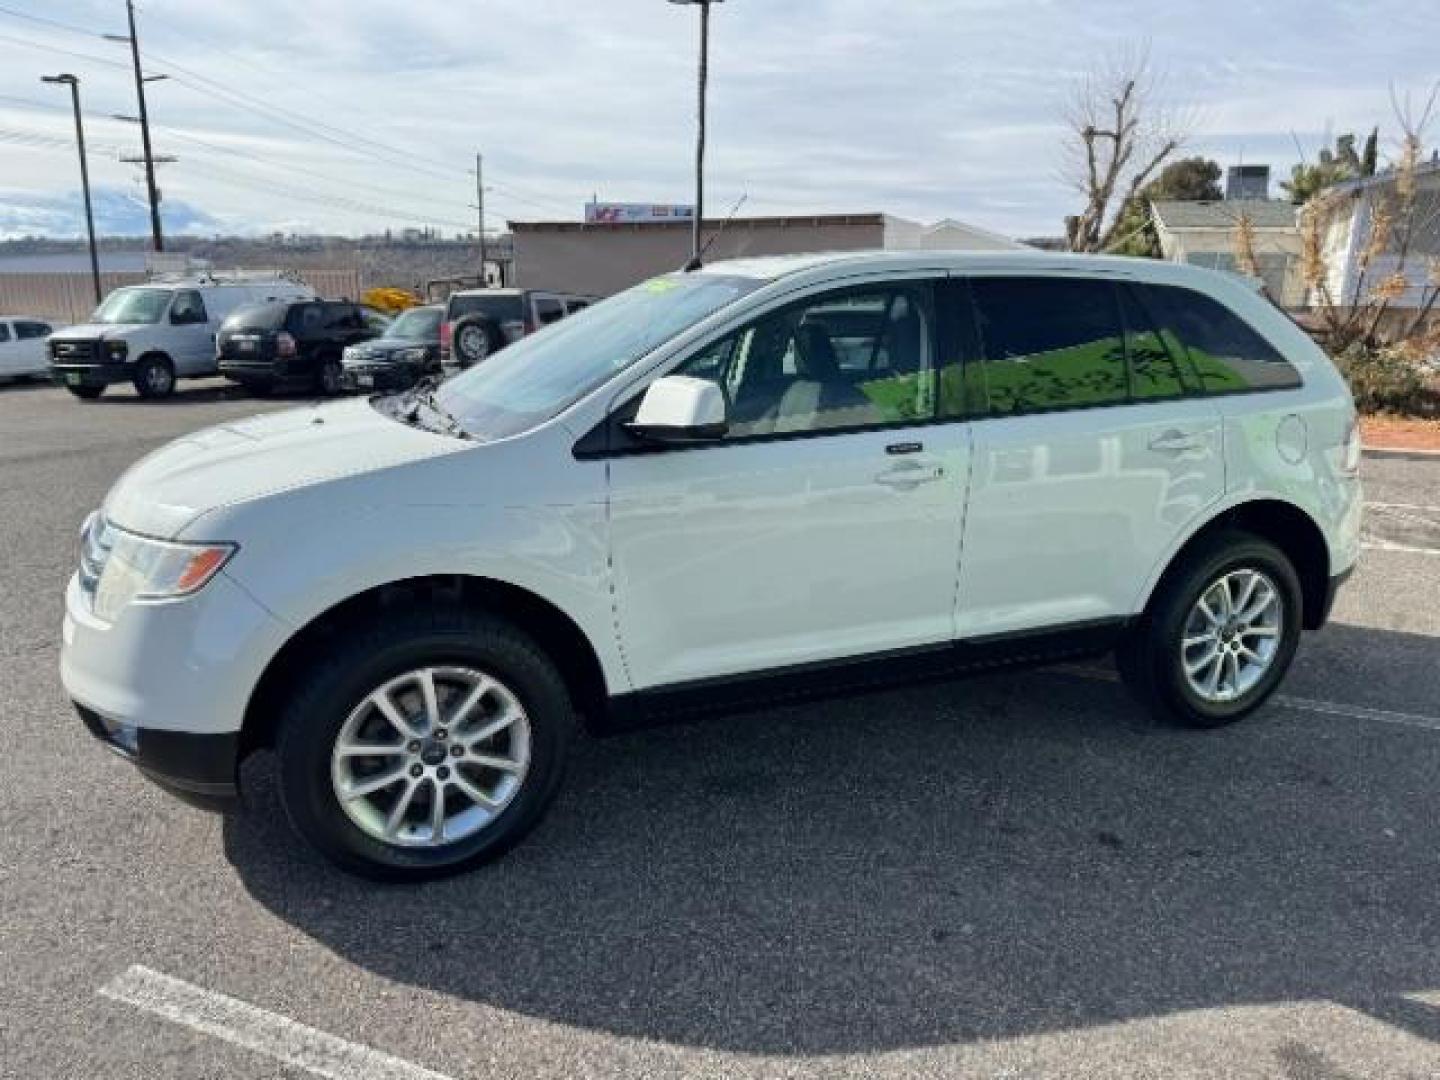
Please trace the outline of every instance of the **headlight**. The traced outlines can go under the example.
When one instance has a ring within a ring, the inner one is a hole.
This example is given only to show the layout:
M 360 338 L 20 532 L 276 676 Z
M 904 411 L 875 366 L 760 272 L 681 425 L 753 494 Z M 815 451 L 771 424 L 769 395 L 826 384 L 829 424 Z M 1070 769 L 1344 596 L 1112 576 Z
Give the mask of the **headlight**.
M 122 341 L 109 341 L 105 343 L 106 351 L 112 359 L 123 359 L 126 355 L 128 351 L 128 346 L 126 342 Z
M 235 552 L 237 546 L 230 544 L 189 544 L 156 540 L 136 535 L 107 525 L 103 531 L 110 542 L 95 594 L 94 611 L 98 618 L 111 622 L 130 602 L 174 599 L 195 593 L 215 576 Z

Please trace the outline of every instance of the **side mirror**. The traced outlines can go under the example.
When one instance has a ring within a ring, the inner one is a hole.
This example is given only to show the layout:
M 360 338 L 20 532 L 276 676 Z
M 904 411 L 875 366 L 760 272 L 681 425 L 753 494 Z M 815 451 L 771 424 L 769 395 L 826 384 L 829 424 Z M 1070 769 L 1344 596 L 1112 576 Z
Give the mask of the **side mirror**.
M 626 425 L 627 430 L 644 439 L 666 443 L 691 443 L 718 440 L 726 434 L 728 426 L 725 396 L 720 387 L 709 380 L 684 376 L 665 376 L 651 384 L 644 395 L 635 418 Z

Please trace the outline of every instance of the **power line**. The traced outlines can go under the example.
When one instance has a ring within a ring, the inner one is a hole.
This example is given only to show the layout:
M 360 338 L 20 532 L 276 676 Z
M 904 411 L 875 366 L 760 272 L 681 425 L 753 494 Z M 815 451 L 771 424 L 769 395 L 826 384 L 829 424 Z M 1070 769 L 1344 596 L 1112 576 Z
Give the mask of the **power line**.
M 0 41 L 5 41 L 42 51 L 85 60 L 90 62 L 129 71 L 130 65 L 121 62 L 87 53 L 70 50 L 29 39 L 6 34 L 0 34 Z

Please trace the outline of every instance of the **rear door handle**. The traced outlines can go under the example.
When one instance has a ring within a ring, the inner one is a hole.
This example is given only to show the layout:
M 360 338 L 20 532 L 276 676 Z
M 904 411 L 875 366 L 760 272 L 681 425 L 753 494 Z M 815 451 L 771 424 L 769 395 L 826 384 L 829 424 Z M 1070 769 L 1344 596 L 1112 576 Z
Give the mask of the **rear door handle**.
M 938 481 L 944 477 L 944 466 L 938 462 L 918 460 L 909 458 L 878 474 L 874 479 L 878 483 L 904 490 L 911 489 L 921 484 Z
M 1150 441 L 1148 445 L 1151 450 L 1173 453 L 1178 453 L 1203 449 L 1208 446 L 1208 440 L 1204 434 L 1188 433 L 1177 430 L 1170 430 Z

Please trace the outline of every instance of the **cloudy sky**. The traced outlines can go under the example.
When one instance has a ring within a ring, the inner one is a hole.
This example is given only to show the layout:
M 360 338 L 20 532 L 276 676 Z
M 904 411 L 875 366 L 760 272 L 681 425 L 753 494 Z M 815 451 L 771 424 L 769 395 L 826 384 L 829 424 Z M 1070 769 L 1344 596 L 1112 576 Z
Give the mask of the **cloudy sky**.
M 1061 176 L 1060 117 L 1069 84 L 1096 58 L 1143 45 L 1164 75 L 1160 93 L 1198 120 L 1189 149 L 1228 162 L 1271 162 L 1282 177 L 1297 158 L 1296 140 L 1312 155 L 1328 132 L 1382 126 L 1382 156 L 1394 147 L 1387 83 L 1421 96 L 1440 73 L 1433 14 L 1415 0 L 1215 0 L 1199 3 L 1093 0 L 726 0 L 713 14 L 709 209 L 721 212 L 745 194 L 745 214 L 881 210 L 925 220 L 951 216 L 1014 235 L 1055 234 L 1075 199 Z M 451 233 L 473 226 L 473 154 L 484 151 L 490 229 L 515 219 L 577 218 L 585 200 L 688 201 L 691 173 L 696 12 L 658 0 L 242 0 L 143 0 L 139 17 L 148 70 L 171 76 L 149 90 L 156 151 L 179 158 L 161 169 L 167 221 L 173 229 L 200 232 L 319 231 L 354 234 L 429 224 Z M 139 233 L 146 223 L 139 170 L 116 159 L 139 151 L 138 128 L 108 117 L 136 111 L 126 48 L 99 35 L 124 31 L 123 0 L 0 0 L 0 235 L 79 233 L 77 168 L 67 96 L 38 75 L 69 70 L 82 76 L 93 182 L 102 193 L 104 227 Z

